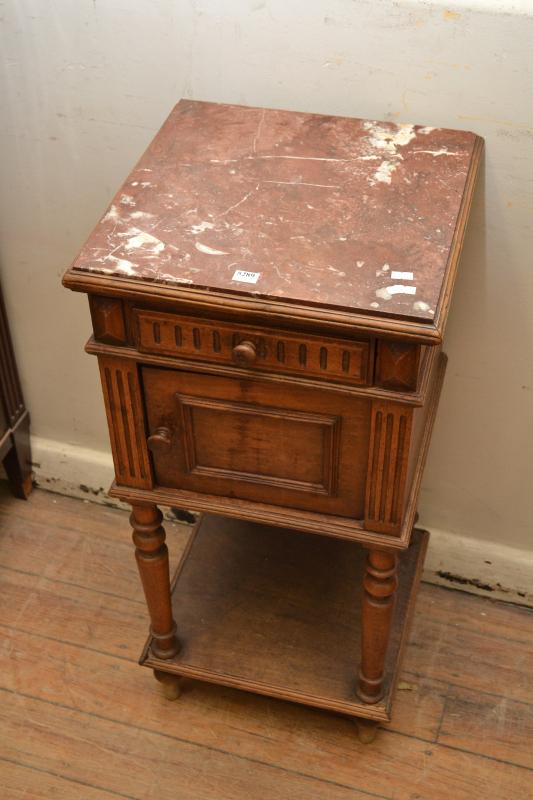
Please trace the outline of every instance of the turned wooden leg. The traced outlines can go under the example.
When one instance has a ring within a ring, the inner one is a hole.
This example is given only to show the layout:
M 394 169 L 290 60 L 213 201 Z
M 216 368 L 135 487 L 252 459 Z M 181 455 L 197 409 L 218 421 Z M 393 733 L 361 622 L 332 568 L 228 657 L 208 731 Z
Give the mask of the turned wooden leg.
M 355 720 L 357 727 L 358 739 L 363 744 L 371 744 L 374 740 L 379 726 L 379 722 L 358 718 Z
M 383 697 L 384 689 L 383 685 L 385 661 L 389 638 L 394 601 L 394 594 L 397 587 L 397 555 L 383 550 L 369 549 L 367 557 L 366 570 L 363 585 L 361 663 L 357 693 L 365 703 L 376 703 Z
M 173 658 L 179 651 L 179 643 L 176 633 L 176 625 L 172 616 L 168 552 L 165 542 L 165 531 L 161 525 L 162 515 L 155 504 L 134 504 L 130 520 L 133 530 L 133 540 L 136 546 L 135 554 L 151 620 L 151 633 L 153 638 L 151 648 L 153 655 L 163 659 Z

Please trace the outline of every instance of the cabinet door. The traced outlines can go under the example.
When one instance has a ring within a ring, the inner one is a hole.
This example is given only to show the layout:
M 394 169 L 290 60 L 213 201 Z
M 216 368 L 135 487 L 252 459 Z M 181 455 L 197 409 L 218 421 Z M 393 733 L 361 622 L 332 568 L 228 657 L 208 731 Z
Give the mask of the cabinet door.
M 146 367 L 142 370 L 149 431 L 156 481 L 158 485 L 214 495 L 218 495 L 362 519 L 364 510 L 364 497 L 370 422 L 370 402 L 365 399 L 317 389 L 250 379 L 238 379 Z

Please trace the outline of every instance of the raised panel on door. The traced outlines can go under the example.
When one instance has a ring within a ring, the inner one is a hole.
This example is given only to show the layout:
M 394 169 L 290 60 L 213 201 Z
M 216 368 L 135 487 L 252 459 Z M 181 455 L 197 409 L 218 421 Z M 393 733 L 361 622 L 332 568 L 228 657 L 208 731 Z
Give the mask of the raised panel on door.
M 144 367 L 143 379 L 150 436 L 165 428 L 165 433 L 152 453 L 156 481 L 158 485 L 362 519 L 364 511 L 364 496 L 370 422 L 370 402 L 366 399 L 302 387 L 283 387 L 254 379 L 239 379 Z

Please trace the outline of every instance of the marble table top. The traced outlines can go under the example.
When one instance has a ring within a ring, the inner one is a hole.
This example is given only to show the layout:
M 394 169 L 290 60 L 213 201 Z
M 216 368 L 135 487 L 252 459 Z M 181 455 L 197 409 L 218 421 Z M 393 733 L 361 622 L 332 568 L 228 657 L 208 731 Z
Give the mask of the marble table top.
M 415 320 L 433 323 L 452 256 L 459 245 L 456 232 L 478 137 L 470 132 L 240 106 L 180 100 L 107 209 L 72 266 L 73 271 L 222 292 Z

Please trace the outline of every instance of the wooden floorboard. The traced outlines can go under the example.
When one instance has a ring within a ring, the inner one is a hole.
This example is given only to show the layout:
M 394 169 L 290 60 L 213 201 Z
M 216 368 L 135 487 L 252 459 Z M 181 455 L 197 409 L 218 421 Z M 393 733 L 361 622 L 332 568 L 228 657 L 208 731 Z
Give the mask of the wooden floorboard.
M 438 737 L 439 742 L 462 749 L 485 754 L 497 759 L 533 769 L 533 709 L 529 706 L 514 702 L 505 697 L 455 688 L 446 697 L 445 709 Z M 531 793 L 533 797 L 533 775 Z
M 36 490 L 26 504 L 0 492 L 0 780 L 3 798 L 134 798 L 139 800 L 191 798 L 202 800 L 292 798 L 430 800 L 495 797 L 506 800 L 531 796 L 533 735 L 532 612 L 433 586 L 423 585 L 390 726 L 369 746 L 359 745 L 351 721 L 331 714 L 220 687 L 189 681 L 179 702 L 166 702 L 149 671 L 135 664 L 146 636 L 147 620 L 133 558 L 127 513 Z M 187 526 L 166 524 L 172 560 L 176 561 L 188 535 Z
M 10 760 L 0 758 L 0 772 L 2 783 L 2 796 L 11 800 L 47 800 L 52 797 L 56 800 L 70 800 L 74 797 L 82 797 L 86 800 L 116 800 L 116 798 L 128 798 L 126 794 L 119 794 L 101 790 L 82 782 L 68 779 L 62 775 L 55 775 L 45 770 L 26 766 Z

